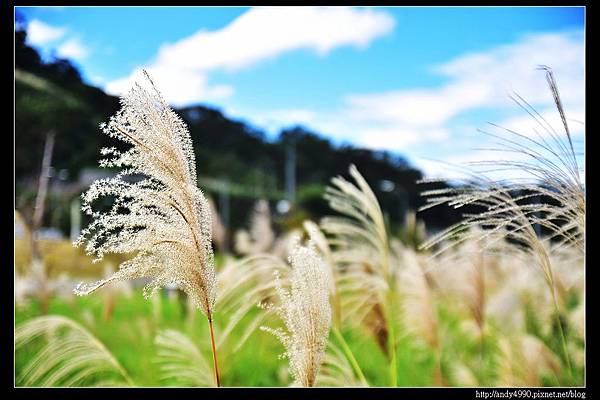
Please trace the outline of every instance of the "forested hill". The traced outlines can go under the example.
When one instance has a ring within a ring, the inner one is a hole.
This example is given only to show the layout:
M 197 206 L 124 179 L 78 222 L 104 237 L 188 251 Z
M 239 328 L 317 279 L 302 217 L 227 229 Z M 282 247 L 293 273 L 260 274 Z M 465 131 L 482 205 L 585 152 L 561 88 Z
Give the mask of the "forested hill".
M 329 210 L 321 197 L 331 177 L 338 175 L 346 176 L 350 163 L 355 164 L 375 191 L 393 223 L 402 222 L 400 217 L 407 208 L 416 209 L 423 201 L 419 194 L 424 188 L 415 183 L 423 176 L 420 171 L 410 166 L 401 156 L 347 146 L 336 146 L 324 137 L 298 126 L 281 131 L 274 140 L 268 140 L 261 129 L 229 118 L 217 109 L 201 105 L 176 109 L 188 124 L 196 152 L 199 177 L 218 182 L 229 182 L 240 190 L 232 195 L 235 201 L 243 201 L 246 208 L 255 200 L 249 192 L 271 193 L 273 200 L 285 192 L 285 164 L 293 146 L 296 162 L 297 203 L 292 211 L 300 213 L 297 217 L 319 217 Z M 100 147 L 116 143 L 101 132 L 97 126 L 119 108 L 118 98 L 108 95 L 98 88 L 85 84 L 75 66 L 68 60 L 60 59 L 44 62 L 36 50 L 26 44 L 26 31 L 21 29 L 15 32 L 15 102 L 16 108 L 15 165 L 17 204 L 26 209 L 30 206 L 34 184 L 39 174 L 46 134 L 52 130 L 57 132 L 52 164 L 55 171 L 63 171 L 62 180 L 76 181 L 83 169 L 97 166 Z M 453 218 L 444 210 L 433 210 L 422 216 L 430 226 L 446 226 Z M 244 224 L 247 213 L 237 215 L 236 207 L 231 207 L 231 223 L 235 225 Z M 396 189 L 385 193 L 382 189 L 382 181 L 392 181 Z

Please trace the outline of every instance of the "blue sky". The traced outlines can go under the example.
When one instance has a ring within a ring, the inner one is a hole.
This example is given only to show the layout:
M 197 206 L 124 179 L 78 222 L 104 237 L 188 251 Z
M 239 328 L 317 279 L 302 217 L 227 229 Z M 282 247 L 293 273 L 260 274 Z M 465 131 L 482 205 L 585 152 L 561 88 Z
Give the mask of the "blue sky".
M 432 176 L 450 174 L 442 164 L 430 160 L 459 163 L 473 159 L 473 147 L 486 147 L 488 139 L 477 133 L 477 128 L 485 128 L 487 121 L 529 129 L 523 114 L 507 97 L 515 90 L 552 121 L 552 100 L 542 73 L 534 69 L 541 63 L 554 68 L 576 139 L 582 144 L 584 113 L 584 8 L 559 7 L 486 7 L 300 8 L 175 7 L 146 8 L 138 7 L 37 7 L 18 9 L 27 17 L 31 44 L 48 56 L 55 54 L 71 58 L 79 66 L 85 79 L 116 95 L 128 89 L 142 67 L 147 68 L 167 99 L 176 106 L 200 103 L 218 107 L 230 117 L 242 119 L 266 130 L 272 136 L 283 127 L 300 123 L 340 143 L 347 142 L 366 147 L 398 152 Z

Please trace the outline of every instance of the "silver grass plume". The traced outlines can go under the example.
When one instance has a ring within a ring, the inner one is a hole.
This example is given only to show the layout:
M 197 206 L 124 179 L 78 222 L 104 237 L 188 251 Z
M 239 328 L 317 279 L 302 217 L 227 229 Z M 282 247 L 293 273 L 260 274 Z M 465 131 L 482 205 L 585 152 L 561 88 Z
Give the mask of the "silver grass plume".
M 268 251 L 272 246 L 275 240 L 275 235 L 271 226 L 271 217 L 268 200 L 261 199 L 256 202 L 251 218 L 250 229 L 250 234 L 253 244 L 253 253 L 260 253 Z
M 294 386 L 311 387 L 315 385 L 318 372 L 327 346 L 332 314 L 329 300 L 330 290 L 329 274 L 326 266 L 310 241 L 308 247 L 296 246 L 288 258 L 292 268 L 289 279 L 292 286 L 289 291 L 284 289 L 278 274 L 276 273 L 277 292 L 281 303 L 274 309 L 286 325 L 287 332 L 280 328 L 276 329 L 261 326 L 262 330 L 272 333 L 282 342 L 286 349 L 283 355 L 289 359 L 290 371 L 294 379 Z
M 580 176 L 581 171 L 572 138 L 555 79 L 550 68 L 542 66 L 562 124 L 560 133 L 541 115 L 521 97 L 516 95 L 512 99 L 532 117 L 538 126 L 531 136 L 494 125 L 502 131 L 498 134 L 486 133 L 500 141 L 500 148 L 490 150 L 520 156 L 522 160 L 483 161 L 475 164 L 486 167 L 487 171 L 470 171 L 471 180 L 461 187 L 427 191 L 423 193 L 429 202 L 420 211 L 442 204 L 446 204 L 456 209 L 467 206 L 475 206 L 483 209 L 480 213 L 464 215 L 464 220 L 441 232 L 424 244 L 421 248 L 429 248 L 441 243 L 443 248 L 438 253 L 469 239 L 483 240 L 497 233 L 521 244 L 524 251 L 535 257 L 535 262 L 543 274 L 554 304 L 556 319 L 560 321 L 561 308 L 558 303 L 557 294 L 558 285 L 551 259 L 552 252 L 565 249 L 576 249 L 581 255 L 585 255 L 585 216 L 586 204 L 585 187 Z M 513 182 L 509 185 L 502 181 L 493 179 L 487 172 L 517 171 L 528 175 L 524 180 Z M 449 244 L 442 243 L 448 239 L 454 238 L 467 227 L 486 227 L 484 235 L 472 236 L 468 232 Z M 563 325 L 558 322 L 564 356 L 570 377 L 572 372 Z M 538 227 L 550 232 L 549 237 L 542 237 Z M 553 245 L 552 239 L 559 241 L 558 245 Z
M 15 356 L 19 357 L 21 353 L 26 354 L 31 344 L 42 340 L 41 348 L 30 358 L 26 365 L 22 367 L 16 378 L 16 383 L 20 386 L 54 387 L 93 386 L 133 386 L 134 384 L 128 373 L 104 344 L 87 329 L 75 321 L 66 317 L 57 315 L 48 315 L 33 318 L 15 327 Z
M 421 210 L 445 203 L 457 209 L 469 205 L 482 207 L 483 211 L 477 214 L 466 214 L 464 220 L 435 236 L 421 247 L 430 248 L 452 237 L 467 227 L 480 226 L 488 228 L 477 239 L 482 240 L 498 232 L 528 247 L 538 258 L 537 263 L 543 272 L 549 286 L 556 284 L 544 242 L 554 238 L 558 239 L 562 247 L 573 247 L 584 253 L 585 199 L 585 189 L 580 177 L 580 170 L 570 132 L 552 71 L 546 67 L 541 67 L 546 73 L 546 77 L 562 122 L 562 134 L 558 132 L 519 95 L 512 99 L 533 118 L 542 132 L 535 130 L 532 137 L 507 129 L 503 129 L 505 135 L 488 133 L 500 141 L 500 148 L 494 150 L 525 157 L 523 161 L 496 160 L 477 163 L 496 172 L 510 170 L 522 172 L 529 176 L 523 181 L 515 181 L 509 185 L 486 176 L 486 171 L 471 171 L 473 179 L 462 187 L 427 191 L 423 193 L 429 202 Z M 542 239 L 536 230 L 536 226 L 544 227 L 552 233 L 550 237 Z M 449 246 L 454 246 L 467 239 L 470 235 L 463 235 L 461 239 L 454 242 Z M 541 202 L 542 197 L 552 201 Z M 448 249 L 448 244 L 441 249 Z
M 274 270 L 283 272 L 285 277 L 290 269 L 284 259 L 268 254 L 258 254 L 253 256 L 247 256 L 238 260 L 226 259 L 218 274 L 218 297 L 216 305 L 220 311 L 224 325 L 220 332 L 217 347 L 225 350 L 231 348 L 235 352 L 240 349 L 243 344 L 261 323 L 266 316 L 266 313 L 258 313 L 248 321 L 245 317 L 253 312 L 258 304 L 268 303 L 268 299 L 276 297 L 276 283 L 273 279 Z M 236 335 L 231 334 L 240 325 L 244 325 L 243 331 Z M 232 345 L 225 345 L 229 339 L 236 340 Z
M 337 387 L 346 387 L 369 386 L 365 382 L 361 382 L 356 376 L 354 368 L 344 351 L 337 345 L 333 341 L 329 341 L 327 350 L 324 355 L 321 367 L 319 371 L 317 379 L 320 386 Z
M 95 181 L 84 195 L 82 209 L 94 219 L 75 243 L 76 247 L 85 243 L 86 253 L 96 255 L 98 261 L 107 253 L 136 253 L 135 257 L 122 263 L 119 270 L 111 276 L 92 284 L 80 284 L 74 291 L 79 295 L 86 295 L 111 282 L 150 276 L 151 282 L 143 289 L 146 298 L 169 282 L 178 285 L 210 319 L 215 301 L 216 282 L 211 243 L 211 216 L 208 202 L 197 187 L 195 161 L 191 138 L 185 124 L 170 108 L 155 87 L 148 74 L 143 71 L 150 88 L 146 89 L 137 84 L 121 99 L 122 108 L 100 127 L 105 134 L 131 145 L 127 151 L 120 151 L 115 148 L 102 148 L 101 153 L 109 158 L 100 161 L 100 166 L 122 168 L 115 177 Z M 103 197 L 112 197 L 114 201 L 110 210 L 106 212 L 92 210 L 92 202 Z M 140 181 L 132 182 L 131 176 L 142 176 Z
M 504 337 L 499 340 L 500 357 L 498 361 L 499 367 L 499 371 L 496 384 L 503 387 L 535 387 L 540 386 L 542 382 L 541 377 L 546 374 L 555 375 L 559 372 L 560 368 L 559 360 L 556 354 L 541 340 L 537 337 L 526 333 L 508 337 Z
M 355 386 L 360 385 L 365 386 L 369 385 L 352 351 L 340 331 L 342 324 L 341 313 L 342 305 L 340 293 L 338 286 L 341 274 L 338 268 L 334 255 L 324 234 L 316 223 L 306 219 L 303 224 L 304 229 L 308 235 L 309 239 L 322 256 L 328 272 L 330 285 L 330 296 L 332 308 L 332 326 L 331 331 L 341 347 L 337 346 L 330 340 L 328 350 L 325 354 L 321 369 L 318 376 L 319 385 L 342 386 Z
M 156 362 L 159 367 L 161 380 L 171 386 L 196 387 L 203 387 L 210 386 L 212 378 L 209 363 L 204 356 L 196 344 L 185 333 L 172 329 L 166 329 L 158 332 L 155 338 L 156 354 Z
M 333 178 L 324 195 L 330 207 L 341 215 L 324 217 L 321 221 L 321 227 L 328 236 L 328 241 L 332 250 L 335 261 L 344 271 L 336 283 L 340 294 L 341 302 L 340 308 L 343 312 L 342 321 L 348 320 L 366 324 L 376 336 L 378 344 L 387 356 L 394 357 L 395 350 L 394 346 L 392 320 L 397 313 L 391 311 L 392 303 L 396 301 L 395 290 L 398 278 L 398 267 L 401 263 L 399 257 L 398 246 L 392 246 L 381 207 L 371 187 L 355 166 L 351 165 L 348 171 L 354 182 L 349 181 L 340 176 Z
M 271 226 L 271 217 L 268 200 L 261 199 L 256 202 L 251 215 L 250 227 L 250 231 L 244 230 L 240 230 L 236 232 L 235 241 L 235 251 L 243 255 L 255 255 L 265 253 L 272 249 L 276 238 Z
M 349 168 L 350 174 L 356 183 L 351 182 L 339 176 L 332 179 L 332 185 L 328 187 L 324 197 L 328 202 L 331 208 L 342 215 L 327 216 L 322 219 L 320 224 L 323 232 L 327 234 L 327 245 L 331 250 L 327 260 L 345 272 L 337 275 L 335 283 L 340 304 L 336 306 L 336 317 L 345 322 L 361 323 L 369 316 L 375 314 L 373 310 L 380 309 L 379 305 L 384 301 L 384 293 L 389 287 L 387 280 L 390 250 L 388 236 L 380 206 L 370 187 L 354 165 Z M 387 336 L 387 332 L 383 335 L 378 334 L 384 330 L 385 321 L 374 325 L 378 336 Z M 385 337 L 382 344 L 385 348 Z
M 427 191 L 423 193 L 428 202 L 420 211 L 442 204 L 447 204 L 456 209 L 470 205 L 482 207 L 483 211 L 477 214 L 467 214 L 462 221 L 430 239 L 422 248 L 430 248 L 452 237 L 467 227 L 481 226 L 489 228 L 476 238 L 482 240 L 498 232 L 528 247 L 538 258 L 537 262 L 551 287 L 555 283 L 548 253 L 544 248 L 544 242 L 556 238 L 559 242 L 554 251 L 561 247 L 572 247 L 584 254 L 585 198 L 585 188 L 580 176 L 580 169 L 569 129 L 552 70 L 542 66 L 562 122 L 562 134 L 558 132 L 522 98 L 517 95 L 512 99 L 533 118 L 538 126 L 531 137 L 524 134 L 496 126 L 505 132 L 490 135 L 500 141 L 500 148 L 491 150 L 523 156 L 523 161 L 497 160 L 474 163 L 491 169 L 487 171 L 468 171 L 473 178 L 462 187 Z M 526 180 L 512 182 L 509 186 L 486 175 L 486 172 L 512 171 L 528 174 Z M 464 241 L 473 236 L 467 234 L 451 244 L 443 246 L 441 252 Z M 536 226 L 545 228 L 551 233 L 550 237 L 542 239 L 536 230 Z M 552 201 L 541 202 L 544 197 Z
M 331 208 L 344 216 L 331 216 L 323 218 L 321 225 L 326 233 L 335 237 L 330 242 L 333 247 L 338 247 L 345 250 L 349 250 L 360 246 L 365 247 L 375 252 L 376 260 L 370 260 L 370 254 L 367 258 L 374 269 L 376 274 L 384 278 L 389 285 L 392 280 L 393 272 L 390 267 L 391 252 L 388 234 L 382 210 L 376 197 L 370 186 L 353 163 L 348 170 L 356 185 L 340 176 L 331 179 L 331 185 L 327 187 L 324 198 L 328 201 Z

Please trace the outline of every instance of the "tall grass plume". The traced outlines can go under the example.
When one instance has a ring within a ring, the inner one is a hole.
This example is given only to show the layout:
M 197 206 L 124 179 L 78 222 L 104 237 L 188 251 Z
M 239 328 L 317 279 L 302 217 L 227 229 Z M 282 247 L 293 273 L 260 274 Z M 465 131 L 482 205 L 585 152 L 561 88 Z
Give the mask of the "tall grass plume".
M 289 359 L 290 371 L 294 379 L 294 385 L 308 387 L 314 386 L 327 344 L 332 315 L 329 299 L 330 290 L 329 275 L 322 259 L 316 252 L 311 243 L 308 247 L 297 246 L 291 253 L 289 258 L 292 268 L 289 279 L 291 284 L 290 291 L 284 289 L 280 277 L 276 276 L 278 294 L 280 298 L 280 303 L 275 309 L 285 324 L 287 330 L 261 327 L 261 329 L 274 334 L 284 345 L 286 349 L 284 355 Z
M 92 284 L 80 284 L 75 290 L 78 295 L 86 295 L 113 281 L 149 277 L 152 281 L 143 289 L 147 298 L 165 284 L 177 284 L 208 318 L 212 342 L 214 342 L 212 320 L 216 294 L 216 282 L 211 239 L 211 216 L 209 204 L 197 185 L 195 158 L 191 139 L 186 125 L 170 108 L 155 87 L 149 76 L 145 73 L 147 89 L 137 83 L 121 100 L 122 109 L 100 126 L 104 133 L 131 146 L 128 150 L 122 151 L 115 148 L 104 148 L 100 151 L 106 158 L 100 161 L 100 166 L 122 168 L 115 177 L 95 181 L 83 196 L 83 209 L 93 220 L 74 244 L 85 245 L 86 252 L 100 259 L 107 253 L 136 253 L 133 258 L 122 263 L 119 270 L 109 277 Z M 98 198 L 113 198 L 112 206 L 109 211 L 96 211 L 91 207 Z M 215 359 L 215 377 L 218 385 L 217 363 Z

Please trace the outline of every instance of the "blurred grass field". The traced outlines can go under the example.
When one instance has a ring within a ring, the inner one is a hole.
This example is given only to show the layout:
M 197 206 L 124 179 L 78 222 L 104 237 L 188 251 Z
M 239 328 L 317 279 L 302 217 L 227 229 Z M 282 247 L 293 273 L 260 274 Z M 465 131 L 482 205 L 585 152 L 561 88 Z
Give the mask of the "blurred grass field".
M 43 261 L 49 278 L 55 278 L 63 274 L 67 274 L 72 277 L 85 278 L 97 278 L 103 276 L 106 267 L 114 268 L 128 257 L 113 254 L 107 255 L 100 263 L 93 263 L 91 258 L 85 254 L 84 250 L 80 248 L 74 248 L 72 242 L 68 240 L 39 240 L 38 245 L 43 258 Z M 32 261 L 30 241 L 22 237 L 16 237 L 14 241 L 14 261 L 16 274 L 25 275 Z
M 198 310 L 189 315 L 185 300 L 180 296 L 170 296 L 163 292 L 158 294 L 150 301 L 144 299 L 139 288 L 130 296 L 117 297 L 113 313 L 108 320 L 104 318 L 105 299 L 102 295 L 67 299 L 53 298 L 50 303 L 48 314 L 65 316 L 79 322 L 104 344 L 128 372 L 136 386 L 151 387 L 177 385 L 173 382 L 161 380 L 159 366 L 156 361 L 157 350 L 154 341 L 157 333 L 163 329 L 175 329 L 187 335 L 209 360 L 210 352 L 206 342 L 208 331 L 206 321 Z M 498 361 L 501 357 L 498 340 L 501 336 L 498 332 L 492 333 L 481 344 L 465 324 L 468 317 L 449 307 L 439 308 L 440 323 L 443 327 L 445 342 L 441 365 L 445 385 L 459 386 L 469 384 L 461 377 L 451 378 L 456 372 L 457 361 L 462 364 L 474 363 L 479 368 L 472 371 L 477 384 L 483 386 L 495 386 L 501 373 Z M 228 351 L 222 358 L 222 385 L 227 386 L 270 387 L 287 386 L 292 381 L 287 369 L 287 362 L 276 357 L 285 350 L 274 337 L 257 329 L 247 339 L 237 352 Z M 418 337 L 410 333 L 399 331 L 398 350 L 397 386 L 408 387 L 440 386 L 435 377 L 436 360 L 434 352 Z M 388 386 L 387 359 L 371 334 L 364 329 L 345 329 L 343 334 L 371 386 Z M 42 314 L 40 302 L 32 299 L 22 308 L 18 308 L 15 313 L 15 326 Z M 32 359 L 40 348 L 39 343 L 16 353 L 15 367 L 18 372 Z M 541 377 L 540 386 L 558 386 L 567 379 L 565 371 L 559 372 L 559 376 L 550 371 Z M 241 335 L 241 329 L 235 329 L 230 340 L 237 341 Z M 250 319 L 260 311 L 258 307 L 245 318 Z M 214 320 L 219 321 L 220 317 L 217 309 Z M 217 334 L 222 327 L 216 325 Z M 491 327 L 489 331 L 494 332 L 497 327 Z
M 208 333 L 206 322 L 199 313 L 191 322 L 186 314 L 186 305 L 182 299 L 170 298 L 163 293 L 151 301 L 144 300 L 140 291 L 136 291 L 131 298 L 119 298 L 112 317 L 107 321 L 103 320 L 103 297 L 77 297 L 71 302 L 55 298 L 50 303 L 49 314 L 66 316 L 82 324 L 101 340 L 130 374 L 137 386 L 162 386 L 170 383 L 157 381 L 159 370 L 155 358 L 154 338 L 159 329 L 176 329 L 188 335 L 202 349 Z M 248 339 L 248 344 L 223 362 L 223 386 L 251 386 L 269 387 L 286 385 L 290 379 L 285 361 L 279 360 L 276 355 L 282 353 L 283 347 L 272 335 L 256 330 Z M 398 362 L 398 382 L 400 386 L 432 386 L 433 356 L 416 338 L 402 337 L 398 347 L 402 349 Z M 366 332 L 346 331 L 344 335 L 362 367 L 369 382 L 374 386 L 387 386 L 387 375 L 380 373 L 381 365 L 387 363 L 385 356 Z M 16 325 L 42 314 L 40 304 L 34 300 L 28 303 L 27 307 L 14 313 Z M 17 353 L 16 370 L 20 369 L 33 357 L 37 348 L 33 347 L 28 352 Z M 210 349 L 204 348 L 206 356 L 210 357 Z
M 189 336 L 209 357 L 211 351 L 204 345 L 208 332 L 206 321 L 198 311 L 192 318 L 186 315 L 186 304 L 182 298 L 170 298 L 164 293 L 159 294 L 152 301 L 144 300 L 139 289 L 129 298 L 119 298 L 112 317 L 107 321 L 103 320 L 103 301 L 101 296 L 93 297 L 75 297 L 72 302 L 56 298 L 52 299 L 49 309 L 49 314 L 66 316 L 82 324 L 101 340 L 130 374 L 136 385 L 143 386 L 164 386 L 170 383 L 157 380 L 159 369 L 155 359 L 156 351 L 153 341 L 158 330 L 167 328 L 179 330 Z M 285 362 L 275 356 L 283 351 L 281 344 L 272 335 L 256 330 L 248 339 L 248 344 L 233 354 L 223 364 L 223 386 L 282 386 L 290 379 Z M 378 349 L 376 343 L 365 336 L 354 333 L 349 338 L 350 345 L 364 364 L 366 372 L 373 384 L 377 383 L 377 373 L 369 374 L 369 364 L 377 371 L 377 365 L 383 361 L 384 356 Z M 32 299 L 25 308 L 15 311 L 15 325 L 42 314 L 39 302 Z M 427 385 L 427 380 L 411 368 L 401 379 L 408 385 L 421 383 Z M 32 346 L 27 352 L 17 353 L 16 366 L 17 371 L 33 357 L 38 348 Z M 423 360 L 422 370 L 427 371 L 427 360 Z M 406 361 L 411 361 L 408 354 Z M 385 385 L 385 378 L 380 383 Z
M 396 384 L 403 387 L 460 386 L 569 386 L 583 384 L 585 342 L 579 327 L 583 302 L 578 263 L 563 262 L 557 270 L 562 308 L 560 319 L 566 332 L 573 369 L 567 369 L 562 358 L 560 336 L 555 317 L 544 296 L 543 281 L 526 267 L 530 261 L 509 244 L 504 244 L 501 252 L 488 256 L 485 263 L 476 265 L 486 270 L 484 286 L 473 292 L 470 286 L 478 275 L 472 267 L 474 259 L 467 246 L 458 250 L 453 258 L 424 258 L 420 261 L 433 268 L 427 276 L 431 281 L 414 294 L 414 282 L 409 274 L 400 279 L 398 302 L 402 304 L 388 323 L 395 327 L 397 355 Z M 51 282 L 68 277 L 61 290 L 51 295 L 46 313 L 34 290 L 15 306 L 15 329 L 43 315 L 60 315 L 76 321 L 103 344 L 126 371 L 135 387 L 181 386 L 176 380 L 164 378 L 158 358 L 157 337 L 166 330 L 175 330 L 190 339 L 207 361 L 211 357 L 205 315 L 190 306 L 182 291 L 162 290 L 148 300 L 143 297 L 141 283 L 115 288 L 108 286 L 92 296 L 77 297 L 72 293 L 77 282 L 100 279 L 127 257 L 107 257 L 98 264 L 66 240 L 45 240 L 40 242 L 40 250 Z M 285 350 L 276 338 L 252 325 L 257 317 L 263 317 L 261 325 L 277 327 L 281 323 L 255 304 L 248 304 L 249 310 L 234 327 L 222 347 L 218 348 L 223 386 L 246 387 L 277 387 L 291 385 L 287 360 L 278 358 Z M 390 386 L 390 359 L 385 353 L 374 330 L 378 318 L 362 320 L 350 312 L 341 326 L 342 334 L 370 386 Z M 44 347 L 44 338 L 39 338 L 15 351 L 16 386 L 23 386 L 21 374 Z M 225 286 L 244 278 L 233 266 L 242 259 L 215 255 L 217 273 Z M 29 275 L 31 258 L 29 242 L 18 237 L 15 241 L 15 273 L 21 277 Z M 223 333 L 240 305 L 236 305 L 223 314 L 217 305 L 214 317 L 217 339 Z M 481 307 L 483 321 L 478 322 L 472 306 Z M 244 286 L 233 290 L 233 296 L 243 298 Z M 401 251 L 409 255 L 415 252 L 408 247 Z M 330 344 L 339 344 L 330 332 Z M 478 305 L 472 302 L 479 298 L 485 302 Z M 403 268 L 412 268 L 405 259 Z M 95 385 L 93 378 L 86 384 Z M 511 322 L 516 316 L 519 322 Z

